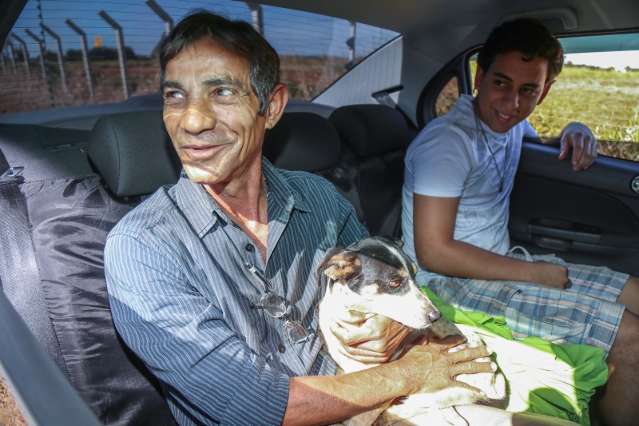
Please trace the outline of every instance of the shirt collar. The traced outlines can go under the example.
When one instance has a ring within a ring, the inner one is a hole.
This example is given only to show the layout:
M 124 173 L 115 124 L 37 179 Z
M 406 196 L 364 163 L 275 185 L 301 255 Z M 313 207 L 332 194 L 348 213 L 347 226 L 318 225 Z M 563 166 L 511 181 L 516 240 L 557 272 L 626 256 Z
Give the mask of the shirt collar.
M 211 196 L 207 192 L 202 185 L 190 181 L 183 170 L 175 187 L 175 195 L 176 203 L 201 239 L 216 223 L 221 218 L 226 218 L 226 215 Z M 283 219 L 283 213 L 287 218 L 293 208 L 306 212 L 311 212 L 308 204 L 296 188 L 292 188 L 282 172 L 270 163 L 267 159 L 263 157 L 262 172 L 266 181 L 269 222 Z

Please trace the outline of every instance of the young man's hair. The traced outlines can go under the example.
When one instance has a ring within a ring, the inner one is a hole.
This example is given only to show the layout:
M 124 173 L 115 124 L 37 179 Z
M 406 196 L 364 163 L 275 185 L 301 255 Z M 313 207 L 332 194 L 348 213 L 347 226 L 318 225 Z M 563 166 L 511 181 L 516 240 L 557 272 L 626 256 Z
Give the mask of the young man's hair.
M 161 79 L 163 80 L 167 63 L 181 52 L 185 47 L 189 46 L 203 38 L 209 38 L 220 44 L 221 46 L 247 60 L 249 64 L 251 85 L 260 103 L 260 114 L 264 113 L 268 107 L 269 97 L 279 80 L 279 56 L 270 44 L 249 24 L 243 21 L 233 21 L 207 11 L 197 11 L 186 17 L 177 24 L 162 43 L 160 53 L 160 61 Z
M 488 71 L 497 55 L 515 51 L 522 53 L 527 61 L 542 57 L 548 61 L 548 70 L 547 81 L 553 81 L 562 70 L 563 62 L 563 50 L 559 42 L 540 21 L 530 18 L 521 18 L 505 22 L 492 30 L 486 42 L 480 50 L 478 58 L 478 64 L 484 72 Z

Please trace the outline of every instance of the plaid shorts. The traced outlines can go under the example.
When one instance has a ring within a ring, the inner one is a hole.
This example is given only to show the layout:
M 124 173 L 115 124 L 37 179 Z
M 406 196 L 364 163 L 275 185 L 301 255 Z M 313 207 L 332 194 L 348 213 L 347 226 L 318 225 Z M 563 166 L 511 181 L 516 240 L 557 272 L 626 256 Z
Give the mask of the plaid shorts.
M 571 287 L 565 291 L 528 283 L 513 281 L 491 281 L 445 277 L 428 279 L 427 286 L 445 301 L 461 309 L 485 312 L 490 315 L 504 317 L 516 337 L 537 336 L 556 343 L 567 342 L 595 345 L 609 352 L 615 338 L 625 307 L 616 302 L 630 275 L 602 267 L 568 263 L 553 255 L 541 255 L 517 254 L 510 252 L 509 256 L 530 261 L 544 261 L 564 265 L 568 270 Z

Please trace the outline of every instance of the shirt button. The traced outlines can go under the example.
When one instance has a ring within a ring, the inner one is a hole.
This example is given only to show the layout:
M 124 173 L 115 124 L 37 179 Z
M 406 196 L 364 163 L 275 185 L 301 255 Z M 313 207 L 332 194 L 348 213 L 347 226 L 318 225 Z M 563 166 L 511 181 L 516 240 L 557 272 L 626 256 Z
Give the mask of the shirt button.
M 245 250 L 248 252 L 253 252 L 254 250 L 254 246 L 252 244 L 248 243 L 245 246 Z
M 284 345 L 280 343 L 278 346 L 278 350 L 280 353 L 284 353 L 286 350 L 286 349 Z

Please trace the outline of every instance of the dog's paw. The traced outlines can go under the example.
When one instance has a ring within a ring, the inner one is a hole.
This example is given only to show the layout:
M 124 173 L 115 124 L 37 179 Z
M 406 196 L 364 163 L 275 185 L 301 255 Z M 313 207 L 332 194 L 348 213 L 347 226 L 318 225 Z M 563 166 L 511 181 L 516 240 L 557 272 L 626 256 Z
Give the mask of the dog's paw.
M 505 377 L 501 371 L 497 371 L 494 373 L 488 373 L 466 374 L 457 376 L 457 380 L 482 390 L 482 394 L 485 398 L 481 402 L 494 407 L 501 407 L 506 405 L 508 400 L 507 385 Z M 493 364 L 496 370 L 496 365 Z
M 489 399 L 485 393 L 481 391 L 475 391 L 459 386 L 453 386 L 434 392 L 413 394 L 408 396 L 399 404 L 391 406 L 388 411 L 401 418 L 408 418 L 417 414 L 425 412 L 425 410 L 436 408 L 444 408 L 459 405 L 463 405 L 472 404 L 478 402 L 487 402 Z

